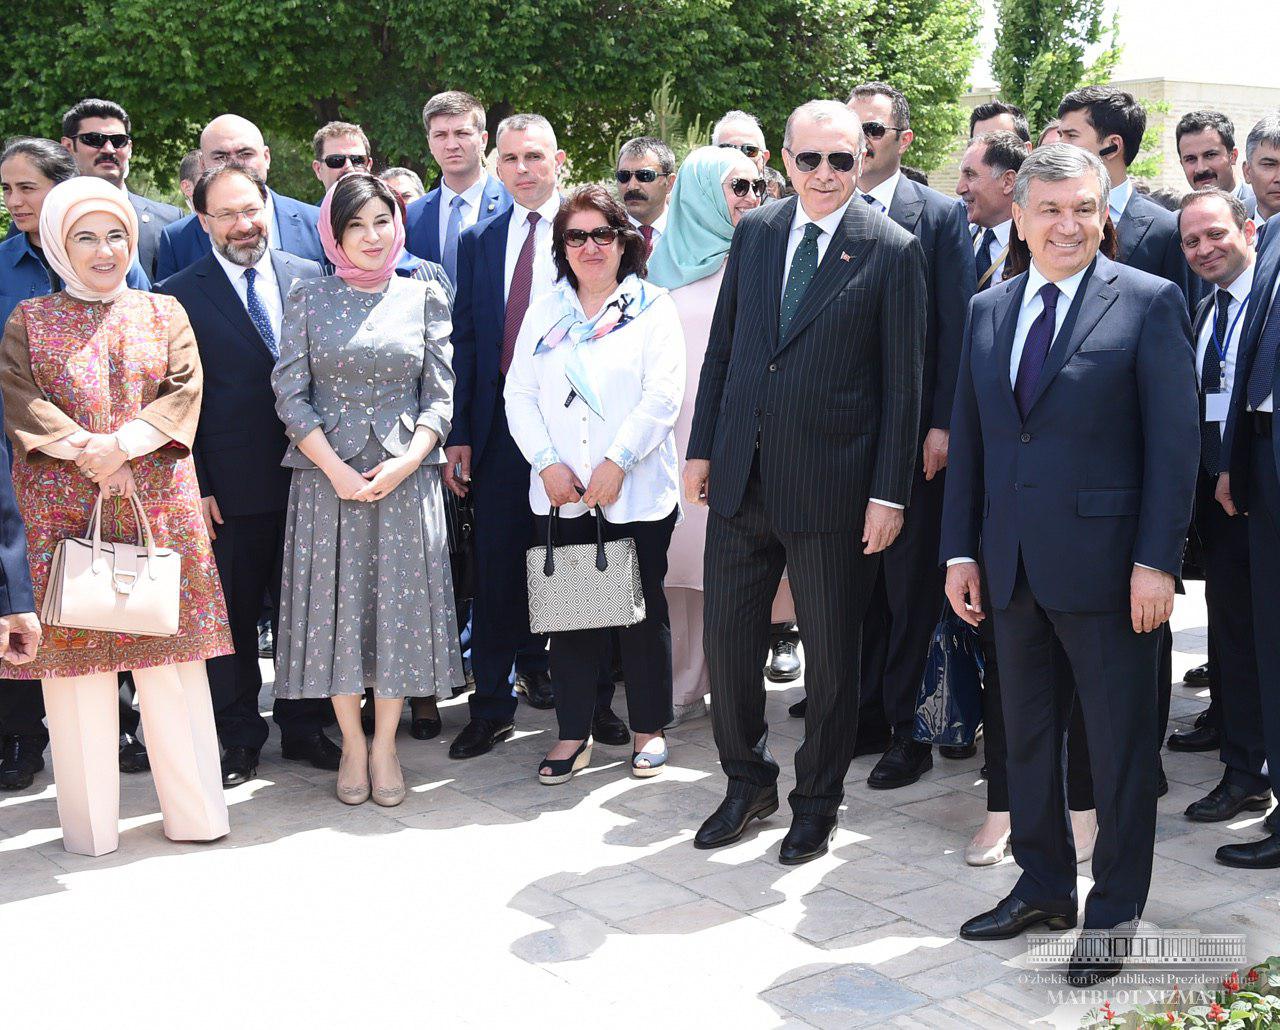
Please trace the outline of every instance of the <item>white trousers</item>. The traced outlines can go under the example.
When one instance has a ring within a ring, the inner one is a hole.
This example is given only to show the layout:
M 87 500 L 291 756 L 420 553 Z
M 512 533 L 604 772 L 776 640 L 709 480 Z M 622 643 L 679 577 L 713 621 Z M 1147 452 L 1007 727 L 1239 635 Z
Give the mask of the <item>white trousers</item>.
M 133 671 L 145 741 L 162 813 L 165 836 L 175 841 L 209 841 L 229 833 L 228 813 L 223 793 L 219 752 L 205 661 L 195 661 Z M 97 857 L 117 849 L 119 830 L 119 721 L 117 673 L 43 679 L 43 692 L 50 737 L 59 816 L 67 852 Z

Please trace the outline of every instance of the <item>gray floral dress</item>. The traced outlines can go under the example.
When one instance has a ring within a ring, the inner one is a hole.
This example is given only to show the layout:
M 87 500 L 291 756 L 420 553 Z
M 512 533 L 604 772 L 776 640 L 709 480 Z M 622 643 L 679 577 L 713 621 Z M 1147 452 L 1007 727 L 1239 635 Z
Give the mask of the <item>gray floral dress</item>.
M 320 427 L 338 456 L 358 471 L 366 472 L 388 457 L 404 455 L 418 426 L 430 428 L 442 442 L 449 434 L 454 378 L 451 366 L 449 299 L 438 283 L 394 276 L 383 294 L 363 292 L 332 276 L 297 282 L 287 296 L 278 362 L 272 376 L 279 414 L 291 442 L 282 464 L 294 469 L 289 502 L 276 663 L 275 695 L 288 699 L 358 694 L 370 685 L 378 698 L 447 694 L 462 678 L 440 472 L 444 459 L 442 443 L 391 494 L 375 502 L 341 500 L 324 474 L 296 448 L 299 441 Z

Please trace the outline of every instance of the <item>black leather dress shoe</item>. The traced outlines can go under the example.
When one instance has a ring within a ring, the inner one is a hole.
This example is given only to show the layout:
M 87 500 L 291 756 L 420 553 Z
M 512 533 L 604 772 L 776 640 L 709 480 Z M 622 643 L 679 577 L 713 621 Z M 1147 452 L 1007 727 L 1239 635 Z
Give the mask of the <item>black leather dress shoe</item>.
M 119 752 L 118 756 L 119 768 L 122 773 L 131 774 L 148 771 L 150 767 L 149 758 L 145 748 L 137 738 L 129 733 L 122 733 L 119 740 Z
M 800 700 L 792 704 L 788 709 L 788 713 L 789 717 L 799 719 L 805 718 L 807 707 L 807 698 L 802 697 Z
M 453 759 L 469 759 L 489 752 L 495 745 L 511 736 L 514 731 L 514 726 L 511 720 L 496 720 L 481 718 L 472 718 L 451 744 L 449 750 L 449 757 Z
M 592 736 L 596 742 L 611 746 L 620 746 L 630 741 L 630 734 L 625 723 L 607 706 L 596 707 L 593 717 L 592 726 Z
M 261 658 L 274 658 L 275 651 L 274 637 L 270 621 L 260 625 L 258 636 L 258 656 Z
M 791 682 L 798 678 L 802 671 L 802 664 L 798 656 L 796 642 L 790 639 L 782 639 L 774 642 L 770 652 L 769 660 L 765 667 L 765 676 L 770 682 L 777 683 Z
M 1210 681 L 1208 664 L 1206 664 L 1190 669 L 1185 673 L 1183 682 L 1189 687 L 1203 688 L 1209 686 Z
M 1191 804 L 1185 811 L 1186 818 L 1198 822 L 1217 822 L 1229 820 L 1244 811 L 1265 811 L 1270 808 L 1272 798 L 1269 790 L 1253 794 L 1242 788 L 1228 784 L 1224 781 L 1213 788 L 1207 796 Z
M 548 710 L 554 708 L 555 701 L 554 692 L 549 674 L 544 672 L 517 674 L 514 687 L 517 694 L 523 695 L 530 706 L 539 710 Z
M 288 760 L 308 762 L 316 768 L 331 771 L 338 771 L 342 752 L 340 747 L 324 735 L 321 731 L 317 730 L 311 735 L 282 744 L 282 757 Z
M 1076 927 L 1077 918 L 1075 913 L 1052 912 L 1036 908 L 1011 895 L 1001 901 L 996 907 L 965 922 L 960 929 L 960 937 L 969 940 L 1003 940 L 1015 938 L 1032 927 L 1042 924 L 1049 930 L 1067 930 Z
M 897 734 L 890 746 L 868 776 L 868 786 L 874 789 L 895 789 L 914 783 L 933 766 L 931 745 L 915 741 L 905 734 Z
M 0 743 L 0 790 L 12 791 L 26 789 L 32 785 L 35 775 L 44 769 L 43 751 L 47 741 L 41 736 L 18 734 L 6 735 Z
M 433 699 L 410 698 L 411 721 L 410 726 L 410 734 L 414 739 L 423 740 L 432 739 L 439 735 L 442 729 L 442 722 Z
M 826 854 L 837 825 L 837 817 L 803 813 L 796 815 L 780 846 L 779 861 L 785 865 L 799 865 Z
M 977 752 L 977 746 L 975 742 L 967 745 L 938 745 L 939 754 L 943 757 L 952 760 L 963 760 L 974 756 Z
M 1072 986 L 1079 988 L 1089 988 L 1118 975 L 1123 970 L 1123 960 L 1116 957 L 1109 935 L 1086 929 L 1078 938 L 1065 977 Z
M 254 778 L 259 758 L 259 751 L 253 748 L 240 746 L 231 746 L 224 751 L 221 761 L 222 779 L 224 787 L 232 787 L 240 785 Z
M 1253 843 L 1225 845 L 1217 849 L 1215 857 L 1219 863 L 1236 868 L 1257 869 L 1265 869 L 1280 868 L 1280 832 L 1272 831 L 1268 837 Z
M 1168 750 L 1179 752 L 1202 752 L 1219 750 L 1221 742 L 1219 730 L 1214 726 L 1206 724 L 1194 727 L 1189 730 L 1176 732 L 1170 735 L 1167 741 Z
M 726 797 L 711 816 L 702 824 L 694 838 L 694 847 L 698 849 L 713 849 L 731 844 L 740 839 L 751 819 L 765 819 L 778 810 L 778 798 L 776 787 L 761 788 L 752 798 Z

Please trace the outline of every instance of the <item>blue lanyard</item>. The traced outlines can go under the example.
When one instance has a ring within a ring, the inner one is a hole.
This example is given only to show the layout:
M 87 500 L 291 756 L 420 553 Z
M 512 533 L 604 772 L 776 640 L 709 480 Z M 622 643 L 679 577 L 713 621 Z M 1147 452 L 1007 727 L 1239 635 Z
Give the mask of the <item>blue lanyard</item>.
M 1240 303 L 1236 316 L 1231 320 L 1225 342 L 1220 343 L 1218 338 L 1216 312 L 1211 327 L 1211 339 L 1218 355 L 1221 368 L 1225 363 L 1228 347 L 1240 319 L 1247 307 L 1251 296 L 1251 294 Z

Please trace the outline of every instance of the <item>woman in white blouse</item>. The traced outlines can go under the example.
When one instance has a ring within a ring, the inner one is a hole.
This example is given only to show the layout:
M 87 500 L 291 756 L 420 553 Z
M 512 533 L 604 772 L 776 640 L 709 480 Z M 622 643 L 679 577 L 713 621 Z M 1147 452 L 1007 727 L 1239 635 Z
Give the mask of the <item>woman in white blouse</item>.
M 582 185 L 567 197 L 553 223 L 553 252 L 559 280 L 556 289 L 533 304 L 524 319 L 504 391 L 508 421 L 515 441 L 531 465 L 530 502 L 543 540 L 552 508 L 559 509 L 557 544 L 596 542 L 595 507 L 604 511 L 604 538 L 635 540 L 646 610 L 645 620 L 618 632 L 633 742 L 632 771 L 637 776 L 654 776 L 667 761 L 662 728 L 672 717 L 671 633 L 663 586 L 670 536 L 680 514 L 678 464 L 673 429 L 685 388 L 685 344 L 677 311 L 665 290 L 645 282 L 645 244 L 620 205 L 602 186 Z M 560 740 L 540 764 L 539 779 L 546 784 L 563 783 L 591 761 L 590 729 L 599 671 L 609 660 L 612 628 L 552 634 L 550 656 Z

